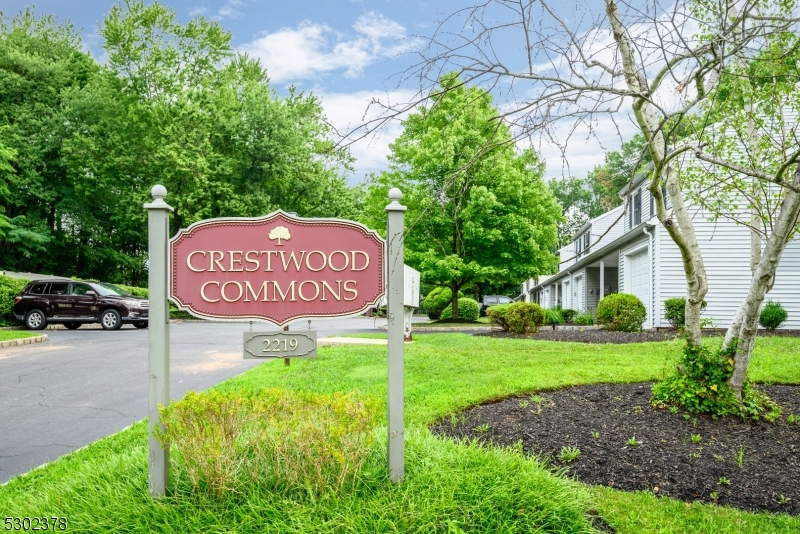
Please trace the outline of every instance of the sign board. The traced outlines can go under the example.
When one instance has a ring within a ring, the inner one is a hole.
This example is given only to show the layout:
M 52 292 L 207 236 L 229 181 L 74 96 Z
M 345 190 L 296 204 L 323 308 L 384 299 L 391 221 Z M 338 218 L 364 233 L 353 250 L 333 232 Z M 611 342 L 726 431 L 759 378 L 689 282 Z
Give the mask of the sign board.
M 376 233 L 355 222 L 335 219 L 303 219 L 279 210 L 261 218 L 226 218 L 203 220 L 180 232 L 169 242 L 169 297 L 180 308 L 200 318 L 223 320 L 252 319 L 269 321 L 279 326 L 300 318 L 346 316 L 359 314 L 377 303 L 384 294 L 384 242 Z
M 269 359 L 295 357 L 316 357 L 317 341 L 316 331 L 289 332 L 279 331 L 277 332 L 243 332 L 244 359 Z
M 403 306 L 411 308 L 418 308 L 420 300 L 420 273 L 407 265 L 404 265 L 404 291 Z

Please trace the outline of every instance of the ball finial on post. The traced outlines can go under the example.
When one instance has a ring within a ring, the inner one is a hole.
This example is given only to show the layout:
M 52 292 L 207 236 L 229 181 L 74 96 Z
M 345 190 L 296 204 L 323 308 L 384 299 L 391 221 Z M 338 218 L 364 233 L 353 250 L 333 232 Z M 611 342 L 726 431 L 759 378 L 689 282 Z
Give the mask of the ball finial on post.
M 166 189 L 163 185 L 157 184 L 151 190 L 151 194 L 154 200 L 162 200 L 166 197 L 167 193 Z
M 399 202 L 402 197 L 402 193 L 400 189 L 396 188 L 391 188 L 388 194 L 388 198 L 393 202 Z

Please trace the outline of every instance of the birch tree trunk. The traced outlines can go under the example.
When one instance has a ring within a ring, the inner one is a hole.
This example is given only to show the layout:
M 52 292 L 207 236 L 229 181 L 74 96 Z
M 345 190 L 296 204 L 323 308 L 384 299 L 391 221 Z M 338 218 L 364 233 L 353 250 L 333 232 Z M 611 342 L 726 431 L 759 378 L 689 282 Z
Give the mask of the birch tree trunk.
M 634 112 L 638 123 L 647 141 L 654 165 L 654 171 L 650 182 L 649 189 L 656 199 L 658 217 L 681 252 L 688 293 L 685 312 L 685 329 L 687 342 L 690 347 L 702 347 L 702 334 L 700 326 L 700 318 L 702 303 L 707 292 L 707 276 L 700 248 L 694 230 L 691 218 L 685 205 L 677 172 L 670 162 L 665 161 L 667 148 L 659 117 L 659 112 L 647 98 L 650 92 L 644 74 L 636 62 L 635 49 L 621 20 L 616 0 L 605 0 L 606 9 L 623 66 L 626 83 L 630 90 L 643 95 L 634 102 Z M 674 222 L 667 212 L 663 200 L 660 185 L 662 177 L 671 202 Z
M 738 342 L 734 356 L 734 371 L 728 382 L 741 401 L 741 394 L 757 332 L 761 306 L 766 295 L 772 285 L 781 256 L 796 228 L 800 219 L 800 194 L 789 188 L 781 204 L 778 218 L 773 231 L 766 243 L 752 280 L 746 299 L 741 305 L 728 330 L 723 346 L 723 350 L 728 349 L 736 338 Z M 792 182 L 793 187 L 800 187 L 800 166 L 798 164 Z

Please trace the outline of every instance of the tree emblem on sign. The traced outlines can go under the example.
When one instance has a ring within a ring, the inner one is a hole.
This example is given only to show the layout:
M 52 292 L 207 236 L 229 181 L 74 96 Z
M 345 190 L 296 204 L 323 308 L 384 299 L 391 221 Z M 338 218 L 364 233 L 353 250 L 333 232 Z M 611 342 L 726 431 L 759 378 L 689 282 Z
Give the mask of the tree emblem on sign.
M 291 235 L 289 231 L 286 227 L 282 226 L 277 226 L 269 232 L 268 237 L 269 239 L 273 240 L 277 239 L 277 246 L 283 246 L 281 240 L 291 240 Z

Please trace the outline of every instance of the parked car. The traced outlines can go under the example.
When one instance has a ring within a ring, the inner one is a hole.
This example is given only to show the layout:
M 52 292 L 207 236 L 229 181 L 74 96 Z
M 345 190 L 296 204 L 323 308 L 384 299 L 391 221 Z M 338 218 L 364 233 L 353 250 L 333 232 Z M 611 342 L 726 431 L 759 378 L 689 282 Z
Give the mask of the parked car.
M 28 329 L 37 330 L 44 329 L 48 323 L 62 324 L 69 329 L 76 329 L 86 323 L 100 323 L 105 330 L 117 330 L 125 323 L 133 324 L 137 328 L 148 328 L 149 301 L 131 295 L 113 284 L 61 279 L 55 280 L 36 280 L 29 283 L 15 299 L 14 310 L 15 317 L 23 322 Z
M 488 307 L 503 304 L 510 304 L 514 302 L 511 298 L 505 296 L 497 295 L 485 295 L 480 304 L 480 317 L 486 316 L 486 310 Z

